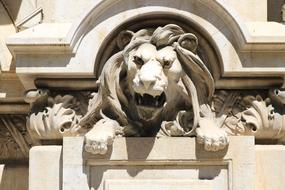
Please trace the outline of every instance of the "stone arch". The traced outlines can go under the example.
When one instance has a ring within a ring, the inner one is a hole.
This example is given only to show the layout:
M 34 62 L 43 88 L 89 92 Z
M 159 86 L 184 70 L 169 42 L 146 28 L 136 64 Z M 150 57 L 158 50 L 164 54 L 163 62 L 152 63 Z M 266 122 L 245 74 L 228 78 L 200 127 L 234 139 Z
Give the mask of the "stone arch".
M 247 29 L 245 25 L 234 9 L 228 6 L 220 0 L 213 1 L 209 0 L 198 0 L 200 1 L 192 0 L 179 0 L 175 1 L 169 0 L 162 1 L 156 0 L 152 0 L 142 1 L 141 3 L 130 0 L 100 0 L 92 6 L 82 17 L 75 22 L 69 32 L 67 39 L 72 44 L 70 45 L 74 47 L 78 40 L 82 39 L 82 36 L 92 29 L 92 25 L 95 25 L 108 18 L 121 13 L 125 13 L 129 10 L 132 10 L 141 8 L 146 7 L 154 12 L 168 8 L 176 9 L 178 14 L 181 11 L 189 12 L 207 20 L 214 24 L 218 28 L 228 30 L 228 33 L 232 33 L 236 37 L 236 41 L 240 47 L 250 39 Z M 126 20 L 129 16 L 125 14 L 124 16 Z M 140 14 L 140 11 L 137 12 Z
M 168 13 L 162 13 L 158 14 L 154 14 L 140 15 L 139 17 L 135 17 L 125 21 L 111 32 L 107 38 L 103 41 L 96 57 L 94 71 L 96 78 L 98 78 L 105 63 L 111 56 L 119 51 L 116 45 L 116 37 L 120 31 L 125 30 L 137 31 L 144 28 L 156 28 L 159 26 L 163 26 L 170 23 L 179 25 L 181 27 L 187 32 L 194 33 L 198 38 L 199 43 L 198 50 L 198 54 L 206 65 L 213 75 L 214 79 L 218 79 L 221 74 L 221 65 L 218 65 L 221 61 L 217 51 L 216 51 L 214 46 L 212 46 L 214 40 L 207 34 L 201 30 L 201 28 L 191 21 L 181 16 Z
M 242 65 L 238 56 L 237 52 L 245 41 L 245 30 L 238 16 L 229 13 L 233 11 L 216 1 L 187 1 L 179 0 L 174 2 L 170 1 L 161 3 L 158 1 L 144 1 L 144 4 L 136 4 L 132 1 L 116 1 L 109 0 L 97 4 L 73 26 L 69 33 L 68 37 L 75 52 L 80 52 L 81 43 L 82 44 L 91 42 L 89 36 L 96 36 L 96 47 L 94 47 L 93 55 L 89 56 L 88 68 L 93 69 L 96 76 L 100 73 L 101 64 L 100 60 L 102 57 L 101 53 L 109 40 L 118 30 L 123 28 L 133 22 L 144 18 L 162 18 L 162 22 L 168 21 L 186 23 L 199 33 L 205 39 L 209 42 L 211 47 L 213 48 L 212 52 L 218 61 L 213 61 L 214 63 L 210 66 L 215 69 L 214 76 L 217 79 L 224 75 L 228 75 L 231 71 L 240 69 Z M 149 20 L 154 23 L 153 19 Z
M 103 2 L 94 7 L 81 21 L 73 26 L 73 32 L 71 41 L 75 48 L 75 51 L 80 48 L 80 43 L 86 38 L 88 42 L 88 36 L 97 32 L 100 36 L 97 40 L 97 45 L 94 52 L 95 57 L 91 58 L 93 62 L 89 68 L 95 68 L 94 73 L 97 78 L 102 64 L 99 59 L 102 58 L 101 52 L 105 51 L 104 44 L 108 44 L 105 42 L 110 42 L 109 38 L 111 38 L 117 33 L 119 29 L 127 28 L 136 20 L 143 20 L 143 18 L 152 18 L 150 23 L 154 22 L 153 18 L 157 18 L 160 17 L 162 23 L 167 23 L 164 21 L 168 20 L 168 23 L 173 22 L 179 22 L 192 27 L 203 39 L 207 40 L 212 48 L 212 51 L 205 52 L 205 56 L 208 53 L 212 60 L 212 64 L 209 66 L 214 70 L 213 74 L 216 79 L 220 78 L 227 70 L 234 69 L 233 64 L 236 69 L 242 67 L 237 53 L 238 43 L 239 42 L 243 41 L 243 34 L 238 31 L 242 30 L 235 30 L 238 32 L 232 32 L 233 28 L 225 22 L 225 18 L 235 18 L 222 8 L 218 14 L 209 7 L 221 5 L 220 4 L 206 3 L 187 1 L 188 2 L 180 1 L 177 3 L 184 3 L 183 9 L 179 10 L 175 3 L 164 3 L 159 6 L 154 2 L 150 1 L 147 7 L 137 4 L 135 5 L 130 3 L 129 7 L 120 7 L 120 5 L 111 3 L 108 8 Z M 202 14 L 204 12 L 208 12 L 211 11 L 211 14 Z M 115 5 L 118 10 L 114 10 Z M 238 23 L 237 21 L 231 21 L 234 23 Z M 234 26 L 239 28 L 238 24 Z M 210 54 L 215 54 L 215 56 L 211 56 Z

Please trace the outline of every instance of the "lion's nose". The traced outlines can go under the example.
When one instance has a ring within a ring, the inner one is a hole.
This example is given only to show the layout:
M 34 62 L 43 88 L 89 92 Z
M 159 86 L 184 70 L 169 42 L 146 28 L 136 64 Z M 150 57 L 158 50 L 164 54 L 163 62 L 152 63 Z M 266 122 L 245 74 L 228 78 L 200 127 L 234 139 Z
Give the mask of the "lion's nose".
M 140 81 L 145 88 L 146 89 L 147 89 L 155 85 L 155 83 L 156 79 L 154 77 L 146 76 L 140 76 Z
M 148 89 L 154 86 L 155 86 L 157 80 L 159 80 L 160 76 L 162 70 L 161 64 L 157 61 L 150 60 L 150 61 L 144 64 L 141 68 L 138 74 L 139 80 L 141 85 L 144 86 L 145 89 Z

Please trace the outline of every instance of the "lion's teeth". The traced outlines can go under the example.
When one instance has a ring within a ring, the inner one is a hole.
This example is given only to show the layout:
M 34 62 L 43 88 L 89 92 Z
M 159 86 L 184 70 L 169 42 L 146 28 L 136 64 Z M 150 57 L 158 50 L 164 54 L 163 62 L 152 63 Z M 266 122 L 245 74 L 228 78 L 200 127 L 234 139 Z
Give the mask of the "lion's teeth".
M 141 104 L 141 100 L 142 101 L 140 97 L 138 99 L 138 103 Z
M 155 102 L 155 106 L 157 106 L 158 108 L 159 103 L 157 99 Z

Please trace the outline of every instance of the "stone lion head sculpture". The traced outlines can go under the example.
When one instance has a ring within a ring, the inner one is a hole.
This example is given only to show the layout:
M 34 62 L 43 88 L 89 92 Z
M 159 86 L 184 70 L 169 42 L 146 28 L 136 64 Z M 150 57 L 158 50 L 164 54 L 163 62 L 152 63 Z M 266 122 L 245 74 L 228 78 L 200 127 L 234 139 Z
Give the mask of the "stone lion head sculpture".
M 29 124 L 31 131 L 45 138 L 51 137 L 55 138 L 67 135 L 85 135 L 85 151 L 96 154 L 104 154 L 107 150 L 107 145 L 112 144 L 114 138 L 119 135 L 124 136 L 146 137 L 161 136 L 197 136 L 198 142 L 204 144 L 207 150 L 218 150 L 224 148 L 228 142 L 226 133 L 216 125 L 215 115 L 209 105 L 214 92 L 214 81 L 211 74 L 197 53 L 198 39 L 194 34 L 185 32 L 180 26 L 169 24 L 163 27 L 143 29 L 136 32 L 128 31 L 121 31 L 116 40 L 119 51 L 109 58 L 103 67 L 98 82 L 98 89 L 89 101 L 88 110 L 83 117 L 76 115 L 72 108 L 62 109 L 62 104 L 55 104 L 46 111 L 31 115 Z M 46 123 L 50 123 L 50 130 L 46 130 Z M 62 114 L 58 117 L 58 110 L 62 110 Z
M 117 43 L 121 51 L 112 56 L 104 66 L 99 81 L 100 86 L 98 93 L 90 102 L 88 113 L 81 121 L 83 125 L 87 124 L 92 125 L 99 119 L 102 118 L 102 113 L 108 117 L 115 120 L 122 126 L 132 126 L 132 134 L 125 135 L 152 136 L 160 129 L 162 121 L 177 121 L 186 133 L 191 131 L 198 125 L 199 111 L 199 105 L 208 101 L 212 96 L 214 92 L 214 81 L 211 74 L 205 65 L 196 53 L 198 45 L 198 39 L 193 33 L 185 33 L 182 28 L 174 24 L 170 24 L 163 27 L 159 27 L 155 30 L 149 29 L 143 29 L 136 32 L 128 31 L 122 31 L 117 38 Z M 140 125 L 144 126 L 144 129 L 134 129 Z M 191 123 L 182 120 L 193 120 Z M 138 135 L 136 130 L 140 131 Z
M 86 135 L 86 151 L 91 152 L 100 153 L 100 148 L 103 143 L 108 141 L 113 138 L 114 134 L 119 134 L 125 136 L 154 136 L 161 134 L 168 136 L 188 136 L 195 135 L 195 130 L 199 124 L 201 112 L 201 105 L 207 105 L 211 99 L 214 92 L 214 81 L 211 74 L 203 62 L 196 53 L 198 45 L 198 39 L 194 34 L 185 32 L 180 26 L 170 24 L 163 27 L 159 27 L 155 29 L 143 29 L 136 32 L 128 31 L 122 31 L 117 38 L 117 44 L 121 51 L 110 57 L 103 68 L 98 82 L 99 86 L 99 90 L 89 102 L 88 112 L 82 119 L 79 124 L 82 126 L 88 126 L 93 128 Z M 106 134 L 107 128 L 110 129 L 110 134 L 102 138 L 99 134 Z

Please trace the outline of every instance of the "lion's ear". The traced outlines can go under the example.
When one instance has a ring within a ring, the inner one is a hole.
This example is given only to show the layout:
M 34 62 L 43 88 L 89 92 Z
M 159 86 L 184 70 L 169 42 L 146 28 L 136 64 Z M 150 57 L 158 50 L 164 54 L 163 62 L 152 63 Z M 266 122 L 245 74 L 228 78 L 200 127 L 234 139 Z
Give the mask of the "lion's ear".
M 180 45 L 182 47 L 192 52 L 196 52 L 196 51 L 198 44 L 198 40 L 196 36 L 193 34 L 189 33 L 187 34 L 181 35 L 178 40 L 178 42 Z
M 118 36 L 117 37 L 116 41 L 117 45 L 121 51 L 122 50 L 123 50 L 126 45 L 128 45 L 132 38 L 134 34 L 132 31 L 126 30 L 121 32 L 120 32 Z

